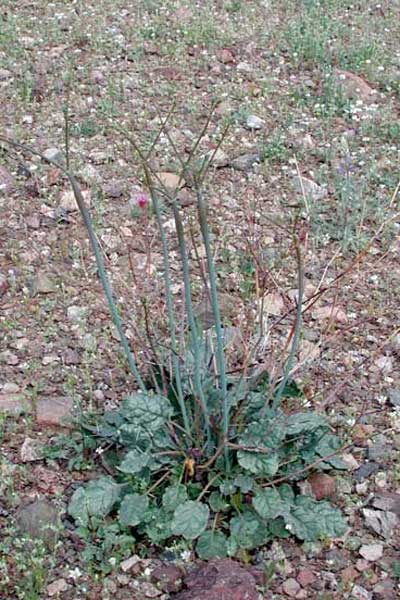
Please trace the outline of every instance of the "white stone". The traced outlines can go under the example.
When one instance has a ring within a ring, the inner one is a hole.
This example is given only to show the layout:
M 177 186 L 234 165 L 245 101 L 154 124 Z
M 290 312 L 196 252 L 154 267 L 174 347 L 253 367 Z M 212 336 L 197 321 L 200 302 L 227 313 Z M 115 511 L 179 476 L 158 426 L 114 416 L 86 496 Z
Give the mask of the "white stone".
M 264 125 L 265 124 L 263 120 L 264 119 L 262 119 L 256 115 L 249 115 L 246 120 L 246 128 L 250 129 L 251 130 L 257 130 L 261 129 Z
M 53 147 L 46 149 L 43 154 L 48 160 L 51 160 L 56 162 L 59 163 L 62 161 L 63 157 L 61 152 L 58 148 L 54 147 Z
M 73 306 L 68 307 L 67 312 L 68 320 L 77 322 L 81 321 L 86 317 L 88 309 L 85 307 L 77 306 L 73 305 Z
M 141 562 L 141 560 L 139 556 L 138 555 L 134 555 L 129 558 L 125 560 L 120 563 L 120 567 L 123 572 L 127 572 L 131 570 L 134 566 Z
M 47 586 L 47 592 L 48 596 L 52 597 L 61 593 L 62 592 L 67 590 L 69 586 L 65 579 L 61 578 L 57 580 L 56 580 Z
M 383 553 L 383 544 L 371 544 L 369 545 L 365 545 L 361 546 L 359 552 L 362 557 L 367 560 L 371 562 L 377 561 L 382 557 Z
M 79 210 L 79 208 L 74 195 L 73 191 L 68 190 L 62 193 L 60 203 L 60 207 L 67 212 L 75 212 Z M 86 206 L 90 206 L 91 202 L 90 191 L 85 189 L 82 194 Z

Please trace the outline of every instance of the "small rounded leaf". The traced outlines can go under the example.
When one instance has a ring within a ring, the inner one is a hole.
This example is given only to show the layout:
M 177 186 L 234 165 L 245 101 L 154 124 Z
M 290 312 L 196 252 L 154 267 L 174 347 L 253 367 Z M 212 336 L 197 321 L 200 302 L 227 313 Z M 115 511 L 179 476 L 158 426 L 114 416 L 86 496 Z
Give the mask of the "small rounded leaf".
M 166 489 L 162 497 L 162 503 L 165 509 L 165 510 L 173 512 L 178 506 L 184 503 L 187 499 L 187 492 L 186 487 L 182 484 L 177 484 L 177 485 L 169 487 Z
M 209 510 L 208 506 L 199 502 L 191 501 L 186 501 L 175 509 L 171 528 L 173 535 L 181 535 L 186 539 L 196 539 L 206 528 L 209 516 Z
M 286 507 L 284 507 L 284 503 L 277 489 L 268 488 L 266 489 L 257 490 L 257 491 L 253 499 L 253 505 L 257 513 L 264 519 L 274 519 L 283 514 Z
M 98 479 L 90 481 L 87 486 L 78 488 L 74 493 L 70 501 L 68 508 L 68 513 L 74 518 L 76 522 L 83 526 L 86 526 L 90 517 L 93 516 L 101 518 L 107 516 L 110 512 L 119 498 L 120 492 L 120 486 L 113 481 L 110 477 L 102 477 Z
M 148 455 L 135 449 L 128 452 L 125 456 L 118 468 L 118 469 L 124 473 L 131 474 L 135 474 L 140 472 L 144 468 L 150 464 L 152 458 Z
M 142 522 L 145 513 L 148 507 L 149 501 L 147 496 L 134 493 L 125 496 L 121 503 L 119 511 L 119 520 L 122 526 L 135 526 Z
M 204 531 L 197 540 L 196 549 L 198 555 L 201 560 L 208 560 L 214 558 L 223 558 L 227 556 L 227 538 L 223 533 L 216 531 Z

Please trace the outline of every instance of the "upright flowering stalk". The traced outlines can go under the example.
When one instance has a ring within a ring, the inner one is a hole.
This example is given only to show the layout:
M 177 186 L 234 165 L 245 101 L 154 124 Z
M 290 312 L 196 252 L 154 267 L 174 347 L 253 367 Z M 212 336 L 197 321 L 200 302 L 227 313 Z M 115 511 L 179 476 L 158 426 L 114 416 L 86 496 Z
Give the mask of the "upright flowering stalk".
M 214 325 L 216 337 L 216 357 L 218 369 L 219 383 L 222 395 L 222 407 L 223 441 L 226 466 L 229 467 L 228 446 L 227 446 L 229 430 L 229 406 L 225 365 L 225 358 L 223 336 L 220 311 L 217 292 L 216 275 L 212 252 L 211 243 L 207 219 L 207 211 L 206 204 L 201 191 L 199 182 L 196 182 L 197 208 L 201 232 L 206 253 L 208 276 L 209 280 L 211 304 L 214 320 Z

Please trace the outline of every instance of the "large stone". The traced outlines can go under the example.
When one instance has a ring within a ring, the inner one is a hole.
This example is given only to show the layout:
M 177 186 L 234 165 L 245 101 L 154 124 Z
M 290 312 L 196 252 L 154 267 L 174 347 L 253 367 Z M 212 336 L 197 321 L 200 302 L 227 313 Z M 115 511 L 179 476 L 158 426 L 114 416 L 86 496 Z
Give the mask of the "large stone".
M 307 197 L 315 201 L 321 200 L 328 195 L 327 189 L 319 185 L 312 180 L 304 177 L 300 177 L 296 176 L 294 180 L 294 186 L 297 192 L 303 194 Z
M 160 185 L 165 188 L 169 191 L 174 191 L 181 187 L 185 185 L 184 179 L 181 179 L 180 176 L 175 173 L 169 172 L 157 172 L 156 175 L 156 186 Z
M 293 578 L 288 578 L 282 585 L 282 589 L 285 594 L 286 595 L 293 598 L 297 597 L 297 595 L 300 590 L 300 586 L 298 582 Z
M 380 464 L 373 462 L 366 462 L 357 469 L 354 473 L 354 477 L 357 481 L 361 481 L 364 479 L 369 477 L 377 472 L 380 468 Z
M 388 394 L 389 398 L 389 402 L 394 406 L 396 407 L 400 407 L 400 389 L 396 389 L 394 388 L 389 390 Z
M 169 593 L 173 592 L 177 592 L 181 589 L 183 576 L 182 570 L 178 567 L 172 564 L 165 563 L 161 563 L 154 568 L 152 572 L 151 577 L 152 582 L 156 584 L 163 591 Z
M 54 281 L 51 276 L 47 273 L 43 271 L 39 271 L 35 276 L 32 282 L 32 293 L 35 297 L 38 294 L 48 294 L 56 292 L 57 287 Z
M 61 578 L 54 581 L 50 584 L 47 587 L 47 593 L 49 597 L 58 596 L 59 596 L 60 593 L 68 590 L 69 586 L 66 580 L 62 578 Z
M 216 52 L 216 56 L 219 62 L 223 63 L 224 64 L 231 64 L 235 62 L 235 58 L 232 52 L 227 48 L 221 48 Z
M 13 77 L 13 73 L 10 71 L 6 69 L 0 69 L 0 81 L 5 81 L 12 78 Z
M 120 567 L 121 569 L 124 573 L 129 572 L 133 574 L 137 574 L 142 570 L 143 566 L 143 562 L 139 556 L 137 555 L 132 555 L 132 556 L 126 559 L 120 563 Z
M 383 544 L 367 544 L 360 547 L 359 554 L 366 560 L 372 562 L 379 560 L 383 554 Z
M 69 426 L 72 417 L 73 401 L 70 397 L 56 397 L 54 398 L 39 398 L 36 403 L 36 420 L 39 425 L 52 426 Z
M 356 585 L 353 586 L 351 593 L 351 598 L 355 600 L 371 600 L 372 598 L 372 593 L 367 590 L 363 587 L 356 584 Z
M 50 548 L 54 547 L 59 534 L 60 522 L 60 517 L 59 512 L 53 504 L 45 499 L 38 499 L 33 502 L 19 509 L 16 516 L 17 528 L 22 536 L 34 540 L 41 540 Z
M 34 439 L 27 436 L 24 440 L 19 452 L 21 461 L 25 463 L 32 462 L 43 459 L 43 445 L 39 441 Z
M 365 519 L 366 525 L 376 533 L 386 539 L 389 539 L 398 528 L 399 520 L 394 512 L 377 510 L 373 510 L 368 508 L 363 508 L 363 514 Z
M 79 210 L 79 208 L 74 195 L 73 191 L 67 190 L 61 194 L 59 207 L 68 213 L 69 212 L 75 212 Z M 90 207 L 91 203 L 91 196 L 89 190 L 83 190 L 82 194 L 86 207 Z
M 256 164 L 261 162 L 261 157 L 259 153 L 253 153 L 249 154 L 244 154 L 237 157 L 230 162 L 230 166 L 236 170 L 243 171 L 248 171 Z
M 212 161 L 211 165 L 218 168 L 226 167 L 229 163 L 229 158 L 227 154 L 219 148 L 220 149 L 210 151 L 201 159 L 207 161 L 213 160 Z
M 53 161 L 59 164 L 63 162 L 63 157 L 62 153 L 59 149 L 55 147 L 51 147 L 51 148 L 46 149 L 43 154 L 48 160 Z
M 341 90 L 344 97 L 350 100 L 361 100 L 364 102 L 372 101 L 375 97 L 375 91 L 359 76 L 345 70 L 335 69 L 334 72 L 334 80 L 336 84 Z
M 29 412 L 30 406 L 22 394 L 6 393 L 0 393 L 0 412 L 16 416 L 21 414 L 25 412 Z
M 372 505 L 376 508 L 380 510 L 393 512 L 395 514 L 400 518 L 400 494 L 393 492 L 385 492 L 376 495 L 372 501 Z
M 303 587 L 306 587 L 313 584 L 316 580 L 316 577 L 311 569 L 305 568 L 306 569 L 301 569 L 297 575 L 297 580 L 299 584 Z
M 328 498 L 334 495 L 336 490 L 335 481 L 332 477 L 324 473 L 314 473 L 308 480 L 311 486 L 312 494 L 316 500 L 320 500 L 324 498 Z
M 246 128 L 250 130 L 259 130 L 263 128 L 265 124 L 264 120 L 259 117 L 256 115 L 249 115 L 246 120 Z
M 224 559 L 220 560 L 213 560 L 206 564 L 197 565 L 184 579 L 184 584 L 187 589 L 179 593 L 174 596 L 175 600 L 221 600 L 225 598 L 231 600 L 257 600 L 259 596 L 256 586 L 256 582 L 249 570 L 236 561 L 229 559 Z
M 387 578 L 382 581 L 378 582 L 373 589 L 374 594 L 374 598 L 378 599 L 387 600 L 394 600 L 398 599 L 398 591 L 396 591 L 396 586 L 393 580 Z

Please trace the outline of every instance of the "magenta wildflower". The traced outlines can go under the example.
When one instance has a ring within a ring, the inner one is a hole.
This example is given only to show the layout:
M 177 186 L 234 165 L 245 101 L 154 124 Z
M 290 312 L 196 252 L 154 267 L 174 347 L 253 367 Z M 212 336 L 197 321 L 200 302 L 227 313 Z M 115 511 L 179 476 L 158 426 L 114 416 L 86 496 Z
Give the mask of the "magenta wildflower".
M 143 192 L 141 192 L 133 196 L 132 201 L 132 205 L 137 208 L 141 210 L 143 210 L 147 208 L 150 202 L 150 200 L 147 194 Z

